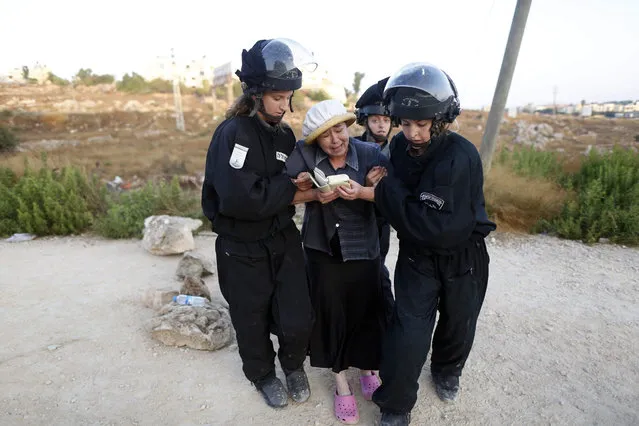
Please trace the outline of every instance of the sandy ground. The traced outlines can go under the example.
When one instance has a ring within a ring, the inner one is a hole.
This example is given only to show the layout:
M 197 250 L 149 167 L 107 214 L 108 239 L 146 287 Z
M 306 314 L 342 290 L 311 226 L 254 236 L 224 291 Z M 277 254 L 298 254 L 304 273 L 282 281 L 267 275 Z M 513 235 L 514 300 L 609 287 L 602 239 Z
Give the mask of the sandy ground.
M 155 313 L 141 305 L 140 298 L 146 289 L 180 285 L 173 277 L 179 257 L 156 257 L 145 252 L 138 241 L 113 241 L 84 237 L 42 239 L 14 244 L 0 242 L 0 336 L 0 425 L 332 425 L 332 381 L 329 372 L 308 367 L 313 396 L 307 403 L 278 410 L 269 409 L 243 376 L 235 345 L 213 353 L 165 346 L 149 337 L 144 325 Z M 594 424 L 639 425 L 639 250 L 609 245 L 589 246 L 551 238 L 496 234 L 489 242 L 491 277 L 474 348 L 463 375 L 461 396 L 455 405 L 445 405 L 435 397 L 427 367 L 421 377 L 418 404 L 413 413 L 413 424 Z M 358 389 L 354 386 L 360 402 L 361 425 L 374 425 L 378 420 L 378 411 L 373 404 L 362 400 Z M 213 255 L 214 235 L 197 236 L 198 251 Z M 397 247 L 395 239 L 387 264 L 394 266 Z M 219 293 L 215 276 L 206 280 L 213 293 Z M 350 372 L 353 385 L 357 384 L 357 372 Z

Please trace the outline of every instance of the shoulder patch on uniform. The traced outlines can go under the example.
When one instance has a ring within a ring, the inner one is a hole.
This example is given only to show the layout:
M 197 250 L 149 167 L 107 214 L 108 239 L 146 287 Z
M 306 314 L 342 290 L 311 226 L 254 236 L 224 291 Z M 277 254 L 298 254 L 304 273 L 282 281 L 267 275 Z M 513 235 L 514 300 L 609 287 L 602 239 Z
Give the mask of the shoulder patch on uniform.
M 249 148 L 236 143 L 231 154 L 229 161 L 230 166 L 236 169 L 240 169 L 243 167 Z
M 441 198 L 431 193 L 425 192 L 420 193 L 420 201 L 424 202 L 428 206 L 435 209 L 440 210 L 444 207 L 445 201 Z
M 281 152 L 277 151 L 276 152 L 276 159 L 283 162 L 287 162 L 286 161 L 288 157 L 287 155 Z

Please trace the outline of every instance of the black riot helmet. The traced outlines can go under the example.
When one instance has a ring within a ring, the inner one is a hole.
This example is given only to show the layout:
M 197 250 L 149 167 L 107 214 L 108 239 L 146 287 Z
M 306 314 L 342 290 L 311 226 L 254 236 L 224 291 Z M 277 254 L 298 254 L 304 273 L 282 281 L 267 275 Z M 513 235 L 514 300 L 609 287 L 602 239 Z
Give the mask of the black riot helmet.
M 389 79 L 385 87 L 383 95 L 385 103 L 388 107 L 391 115 L 396 119 L 406 119 L 421 120 L 430 119 L 447 123 L 452 123 L 461 111 L 456 87 L 450 77 L 439 68 L 429 63 L 420 62 L 406 65 L 393 74 Z
M 355 105 L 356 111 L 357 123 L 364 126 L 368 117 L 372 115 L 390 116 L 390 113 L 384 103 L 383 95 L 384 89 L 389 78 L 387 77 L 372 85 L 362 94 Z
M 268 91 L 286 91 L 299 89 L 302 85 L 302 70 L 314 71 L 317 66 L 312 53 L 298 43 L 293 40 L 282 38 L 266 40 L 259 40 L 249 51 L 243 50 L 242 55 L 242 67 L 236 73 L 242 83 L 244 93 L 259 94 Z

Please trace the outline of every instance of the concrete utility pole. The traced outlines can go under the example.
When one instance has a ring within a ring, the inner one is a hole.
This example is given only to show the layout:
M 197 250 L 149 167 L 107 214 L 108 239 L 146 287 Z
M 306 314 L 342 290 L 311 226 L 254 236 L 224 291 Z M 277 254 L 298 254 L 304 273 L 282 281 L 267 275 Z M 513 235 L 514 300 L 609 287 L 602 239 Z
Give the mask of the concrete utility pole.
M 182 104 L 180 89 L 180 79 L 175 60 L 173 48 L 171 50 L 172 69 L 173 75 L 173 86 L 174 102 L 176 118 L 176 129 L 179 131 L 185 131 L 185 125 Z
M 507 43 L 499 76 L 485 130 L 480 148 L 480 153 L 482 161 L 485 174 L 490 170 L 493 154 L 495 149 L 496 139 L 503 115 L 521 43 L 523 36 L 526 23 L 532 0 L 518 0 L 516 6 Z

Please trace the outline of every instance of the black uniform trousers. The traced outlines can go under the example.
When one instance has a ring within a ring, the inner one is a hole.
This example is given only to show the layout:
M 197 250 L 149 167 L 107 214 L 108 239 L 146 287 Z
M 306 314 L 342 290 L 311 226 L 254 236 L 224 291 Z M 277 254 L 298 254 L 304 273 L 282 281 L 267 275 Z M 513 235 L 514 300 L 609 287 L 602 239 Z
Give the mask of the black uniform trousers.
M 385 264 L 386 257 L 389 251 L 390 241 L 390 224 L 378 216 L 377 218 L 380 248 L 381 276 L 381 282 L 384 301 L 385 316 L 389 325 L 393 317 L 394 302 L 394 298 L 391 286 L 390 274 L 388 269 Z
M 250 381 L 255 382 L 274 373 L 274 362 L 275 354 L 270 336 L 271 331 L 278 336 L 279 348 L 278 357 L 283 370 L 287 374 L 301 367 L 307 355 L 312 323 L 312 311 L 300 233 L 292 222 L 285 229 L 266 239 L 255 242 L 242 242 L 219 236 L 216 241 L 216 253 L 219 283 L 222 294 L 228 303 L 231 319 L 236 332 L 239 353 L 243 363 L 243 371 Z
M 373 395 L 374 402 L 385 412 L 400 413 L 410 412 L 416 403 L 419 377 L 428 354 L 437 310 L 440 314 L 432 341 L 431 373 L 460 376 L 474 339 L 477 319 L 483 302 L 487 286 L 489 258 L 483 238 L 478 237 L 471 241 L 463 248 L 451 255 L 429 254 L 401 246 L 395 272 L 395 308 L 392 323 L 384 340 L 380 373 L 382 384 Z

